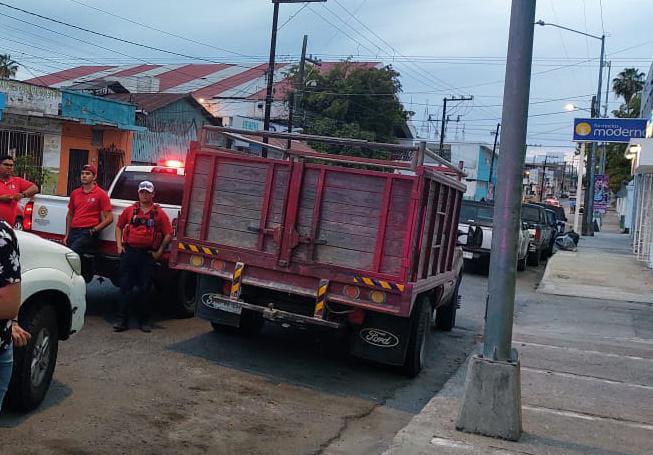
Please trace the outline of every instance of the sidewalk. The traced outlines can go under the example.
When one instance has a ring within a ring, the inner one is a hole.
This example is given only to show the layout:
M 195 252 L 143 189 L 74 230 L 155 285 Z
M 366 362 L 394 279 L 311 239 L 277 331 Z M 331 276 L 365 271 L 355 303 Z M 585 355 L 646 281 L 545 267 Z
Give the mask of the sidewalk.
M 530 290 L 517 294 L 513 340 L 521 359 L 523 434 L 519 442 L 506 441 L 455 431 L 455 423 L 461 403 L 466 365 L 462 368 L 407 426 L 397 434 L 386 454 L 486 454 L 503 455 L 544 454 L 548 455 L 577 454 L 608 455 L 653 454 L 653 306 L 646 303 L 602 299 L 551 295 Z M 583 268 L 576 269 L 585 284 L 594 273 L 584 255 L 591 253 L 612 264 L 614 260 L 622 260 L 608 277 L 610 287 L 620 289 L 622 281 L 630 280 L 634 269 L 624 267 L 626 253 L 622 241 L 607 231 L 593 239 L 582 242 L 577 255 L 586 262 Z
M 550 259 L 538 290 L 540 292 L 548 294 L 631 301 L 636 302 L 653 303 L 653 272 L 635 259 L 631 248 L 629 235 L 619 233 L 615 212 L 607 212 L 602 232 L 596 233 L 594 237 L 581 237 L 577 252 L 559 251 Z

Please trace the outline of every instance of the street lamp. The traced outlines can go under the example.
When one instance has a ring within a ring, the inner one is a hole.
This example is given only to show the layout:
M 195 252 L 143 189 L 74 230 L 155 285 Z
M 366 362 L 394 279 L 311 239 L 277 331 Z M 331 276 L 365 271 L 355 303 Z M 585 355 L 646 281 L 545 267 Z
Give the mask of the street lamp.
M 325 2 L 328 0 L 272 0 L 273 5 L 273 17 L 268 72 L 267 88 L 266 92 L 264 118 L 264 124 L 263 128 L 265 131 L 269 131 L 270 123 L 271 109 L 273 97 L 274 69 L 275 65 L 277 29 L 279 10 L 279 3 L 302 3 Z M 267 156 L 267 149 L 263 147 L 262 154 L 263 158 Z M 264 135 L 263 140 L 264 143 L 268 143 L 268 137 Z
M 594 141 L 589 152 L 586 165 L 587 183 L 587 188 L 585 194 L 585 210 L 583 218 L 582 235 L 594 235 L 593 228 L 593 202 L 597 144 Z M 605 35 L 598 36 L 556 24 L 544 22 L 543 20 L 539 20 L 534 24 L 542 26 L 550 26 L 599 40 L 601 41 L 601 49 L 599 65 L 598 87 L 597 94 L 592 104 L 591 117 L 600 117 L 601 97 L 602 83 L 605 48 Z
M 577 106 L 572 103 L 567 103 L 564 107 L 565 110 L 569 112 L 579 111 L 580 110 L 592 113 L 591 109 L 583 108 Z

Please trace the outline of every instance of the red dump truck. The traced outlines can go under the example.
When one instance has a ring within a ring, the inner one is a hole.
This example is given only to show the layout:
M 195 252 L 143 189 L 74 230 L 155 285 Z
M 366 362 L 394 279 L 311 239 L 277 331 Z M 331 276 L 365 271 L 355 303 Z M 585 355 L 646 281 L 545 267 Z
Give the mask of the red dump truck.
M 448 331 L 454 326 L 463 265 L 462 252 L 457 246 L 458 219 L 464 185 L 458 180 L 454 166 L 424 166 L 424 148 L 302 135 L 245 131 L 209 126 L 202 131 L 200 142 L 192 143 L 187 160 L 182 208 L 171 257 L 171 267 L 198 273 L 196 315 L 211 322 L 215 331 L 230 325 L 250 334 L 259 331 L 265 321 L 348 330 L 352 355 L 401 368 L 412 377 L 422 369 L 426 342 L 431 326 Z M 303 146 L 300 151 L 252 140 L 252 135 L 330 143 L 344 147 L 366 147 L 412 157 L 412 162 L 369 159 L 359 157 L 318 153 Z

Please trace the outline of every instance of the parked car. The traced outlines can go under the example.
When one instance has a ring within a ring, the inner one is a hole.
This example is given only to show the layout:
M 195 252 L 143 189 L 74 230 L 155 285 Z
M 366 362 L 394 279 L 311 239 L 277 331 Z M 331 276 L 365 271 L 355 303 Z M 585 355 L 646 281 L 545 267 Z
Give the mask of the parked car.
M 555 213 L 556 221 L 558 228 L 558 234 L 563 234 L 566 230 L 566 223 L 568 220 L 564 208 L 561 206 L 552 205 L 545 203 L 536 203 L 534 204 L 539 205 L 547 209 L 552 211 Z
M 551 225 L 546 213 L 546 209 L 541 206 L 533 204 L 524 204 L 522 207 L 522 219 L 527 225 L 530 235 L 529 251 L 527 261 L 529 265 L 538 266 L 541 260 L 545 259 L 551 255 L 555 238 L 556 228 Z
M 86 286 L 81 274 L 81 264 L 79 256 L 67 247 L 43 239 L 35 235 L 20 231 L 16 231 L 21 257 L 21 305 L 18 317 L 19 324 L 33 336 L 25 347 L 14 348 L 14 362 L 12 378 L 7 395 L 8 406 L 18 410 L 27 411 L 35 409 L 43 400 L 49 388 L 55 368 L 59 341 L 67 339 L 82 328 L 86 309 Z
M 489 266 L 492 238 L 494 204 L 487 202 L 478 202 L 466 200 L 462 202 L 458 228 L 459 232 L 464 234 L 459 236 L 459 243 L 462 247 L 463 251 L 463 258 L 466 263 L 471 263 L 485 267 Z M 523 271 L 526 266 L 530 237 L 528 229 L 524 223 L 520 223 L 518 255 L 518 270 Z
M 559 207 L 561 205 L 559 200 L 555 197 L 549 197 L 545 199 L 544 203 L 548 205 L 554 206 L 558 206 Z

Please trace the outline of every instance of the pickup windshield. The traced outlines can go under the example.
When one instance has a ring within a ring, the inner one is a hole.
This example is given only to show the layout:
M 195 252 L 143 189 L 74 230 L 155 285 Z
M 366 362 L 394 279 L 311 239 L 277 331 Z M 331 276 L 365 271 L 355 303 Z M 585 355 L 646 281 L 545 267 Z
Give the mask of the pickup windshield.
M 522 211 L 521 217 L 523 221 L 538 223 L 541 221 L 540 216 L 540 209 L 535 207 L 523 206 Z
M 460 220 L 463 222 L 468 221 L 472 222 L 488 224 L 492 224 L 493 220 L 493 206 L 489 205 L 471 204 L 463 202 L 461 209 Z
M 141 181 L 148 180 L 152 182 L 155 188 L 155 202 L 159 204 L 181 205 L 183 192 L 184 180 L 184 176 L 180 175 L 165 173 L 135 172 L 137 171 L 125 171 L 120 176 L 112 192 L 111 197 L 116 199 L 133 200 L 137 200 L 138 194 L 138 186 Z

